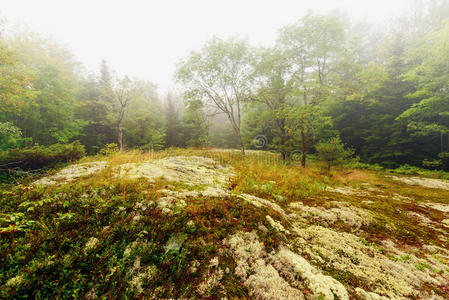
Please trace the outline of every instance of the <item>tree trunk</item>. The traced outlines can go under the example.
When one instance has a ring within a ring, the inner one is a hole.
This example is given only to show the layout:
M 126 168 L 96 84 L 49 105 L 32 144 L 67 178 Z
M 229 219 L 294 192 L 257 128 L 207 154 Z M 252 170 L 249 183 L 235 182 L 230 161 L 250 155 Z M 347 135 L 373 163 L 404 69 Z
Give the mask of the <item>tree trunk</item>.
M 235 120 L 230 113 L 227 113 L 228 118 L 234 130 L 238 137 L 241 151 L 242 152 L 242 156 L 245 156 L 245 149 L 243 141 L 240 130 L 240 126 L 237 124 Z
M 285 162 L 287 158 L 287 149 L 286 144 L 287 140 L 285 126 L 285 120 L 284 118 L 281 122 L 280 130 L 281 132 L 281 153 L 282 161 Z
M 125 106 L 123 105 L 122 104 L 121 110 L 119 114 L 119 116 L 117 120 L 118 139 L 118 141 L 119 151 L 122 152 L 124 147 L 123 146 L 123 133 L 121 125 L 123 119 Z
M 123 132 L 120 124 L 118 124 L 118 144 L 120 152 L 124 151 L 123 150 Z
M 301 165 L 304 169 L 306 165 L 306 159 L 307 143 L 304 131 L 304 129 L 301 130 L 302 146 L 302 150 Z
M 237 130 L 237 134 L 239 139 L 240 147 L 242 155 L 243 156 L 245 156 L 245 149 L 241 134 L 239 130 Z

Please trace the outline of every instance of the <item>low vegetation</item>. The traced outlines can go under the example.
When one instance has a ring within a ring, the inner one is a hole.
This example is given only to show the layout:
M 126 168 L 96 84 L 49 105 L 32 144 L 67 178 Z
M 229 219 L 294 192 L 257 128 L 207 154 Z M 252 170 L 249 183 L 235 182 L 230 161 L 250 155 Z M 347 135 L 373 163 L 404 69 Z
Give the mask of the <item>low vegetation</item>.
M 37 298 L 181 298 L 338 299 L 425 298 L 444 299 L 449 297 L 449 187 L 422 185 L 427 181 L 405 182 L 409 177 L 374 171 L 336 167 L 327 174 L 318 161 L 305 169 L 295 163 L 284 164 L 279 155 L 266 152 L 249 152 L 244 159 L 237 151 L 172 149 L 168 151 L 143 153 L 134 151 L 85 158 L 79 163 L 49 174 L 29 177 L 19 185 L 4 185 L 1 191 L 0 214 L 0 298 L 32 297 Z

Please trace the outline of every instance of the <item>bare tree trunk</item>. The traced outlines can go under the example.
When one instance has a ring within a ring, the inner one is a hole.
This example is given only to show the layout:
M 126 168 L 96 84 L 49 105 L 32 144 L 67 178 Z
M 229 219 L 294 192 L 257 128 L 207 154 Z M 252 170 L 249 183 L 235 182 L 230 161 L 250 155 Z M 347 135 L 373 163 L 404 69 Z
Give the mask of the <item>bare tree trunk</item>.
M 123 150 L 123 132 L 121 127 L 119 123 L 118 128 L 118 143 L 120 152 L 124 151 Z
M 301 163 L 302 167 L 305 168 L 306 166 L 306 162 L 307 144 L 307 143 L 305 130 L 304 125 L 304 123 L 301 129 L 302 148 L 302 152 Z M 308 93 L 304 92 L 303 101 L 304 99 L 304 106 L 306 107 L 308 104 L 307 94 Z
M 122 152 L 124 148 L 123 145 L 123 131 L 121 125 L 123 118 L 124 114 L 124 110 L 125 108 L 122 104 L 118 119 L 117 120 L 118 139 L 118 144 L 120 152 Z
M 306 165 L 306 160 L 307 144 L 306 137 L 304 131 L 304 129 L 301 129 L 302 146 L 302 150 L 301 165 L 304 169 Z
M 240 130 L 240 127 L 235 120 L 232 114 L 228 112 L 227 111 L 227 115 L 229 120 L 230 121 L 233 128 L 238 137 L 241 151 L 242 152 L 242 156 L 245 156 L 245 149 L 243 141 Z
M 240 131 L 239 129 L 238 132 L 237 132 L 239 140 L 240 146 L 241 151 L 243 156 L 245 156 L 245 149 L 244 145 Z
M 240 129 L 241 131 L 241 114 L 240 101 L 238 97 L 237 98 L 237 107 L 238 119 L 237 132 L 241 149 L 242 155 L 243 156 L 245 156 L 245 149 L 241 134 Z
M 281 131 L 281 153 L 282 161 L 285 162 L 287 158 L 286 141 L 287 143 L 286 133 L 284 123 L 286 122 L 282 122 Z

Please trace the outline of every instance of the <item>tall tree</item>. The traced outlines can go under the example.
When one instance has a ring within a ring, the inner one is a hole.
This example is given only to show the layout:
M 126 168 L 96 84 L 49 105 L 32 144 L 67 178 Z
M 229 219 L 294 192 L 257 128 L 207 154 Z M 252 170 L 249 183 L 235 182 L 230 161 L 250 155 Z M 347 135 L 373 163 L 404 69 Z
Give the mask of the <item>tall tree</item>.
M 255 79 L 257 91 L 252 98 L 253 102 L 262 103 L 266 108 L 262 113 L 258 110 L 254 110 L 250 117 L 258 123 L 270 123 L 270 137 L 272 137 L 271 147 L 279 151 L 284 161 L 292 150 L 294 123 L 291 117 L 292 112 L 297 102 L 296 98 L 293 94 L 295 83 L 291 73 L 289 62 L 285 54 L 280 51 L 276 48 L 270 48 L 268 49 L 262 49 L 258 54 L 258 59 L 255 68 Z
M 190 56 L 179 64 L 176 76 L 178 81 L 185 85 L 185 95 L 188 99 L 197 100 L 202 100 L 205 104 L 210 105 L 218 112 L 224 113 L 230 122 L 233 129 L 238 138 L 242 154 L 245 155 L 245 148 L 241 132 L 241 112 L 243 103 L 249 99 L 252 91 L 252 53 L 247 41 L 233 38 L 226 40 L 222 40 L 217 38 L 213 38 L 206 43 L 200 52 L 192 52 Z
M 126 110 L 131 102 L 138 97 L 142 95 L 143 90 L 139 82 L 132 81 L 126 76 L 122 78 L 118 78 L 112 89 L 113 97 L 117 104 L 116 109 L 116 117 L 117 139 L 120 152 L 124 150 L 123 137 L 123 128 L 122 126 Z
M 295 24 L 287 26 L 281 29 L 278 40 L 279 47 L 285 52 L 290 64 L 293 78 L 294 78 L 298 94 L 302 99 L 302 104 L 297 110 L 296 115 L 300 135 L 302 156 L 301 163 L 304 168 L 306 164 L 306 155 L 315 137 L 315 130 L 318 123 L 319 112 L 318 105 L 325 99 L 330 87 L 330 73 L 332 70 L 332 63 L 337 59 L 340 47 L 344 39 L 344 25 L 338 17 L 330 16 L 317 16 L 308 14 Z
M 204 111 L 204 104 L 199 100 L 192 100 L 187 102 L 187 106 L 184 111 L 183 115 L 182 126 L 182 139 L 186 146 L 191 147 L 199 147 L 207 145 L 208 141 L 207 122 L 206 115 Z
M 8 40 L 9 45 L 15 51 L 18 60 L 35 75 L 29 86 L 40 92 L 31 100 L 27 97 L 21 97 L 18 93 L 15 97 L 20 97 L 15 103 L 26 102 L 20 111 L 16 109 L 8 113 L 7 117 L 12 123 L 21 128 L 24 136 L 32 138 L 34 142 L 45 144 L 51 144 L 56 142 L 65 143 L 77 137 L 80 133 L 84 125 L 83 121 L 76 118 L 75 112 L 79 103 L 76 96 L 79 88 L 79 80 L 81 72 L 77 63 L 70 52 L 56 43 L 42 38 L 35 34 L 27 32 L 21 32 Z
M 123 123 L 124 132 L 126 133 L 124 137 L 124 142 L 127 146 L 147 150 L 158 150 L 164 147 L 165 141 L 165 136 L 166 124 L 165 115 L 160 113 L 165 109 L 158 97 L 156 85 L 150 82 L 141 82 L 140 85 L 143 92 L 130 103 L 125 115 Z
M 18 112 L 24 108 L 28 104 L 27 102 L 36 97 L 38 93 L 32 86 L 32 82 L 34 78 L 34 75 L 30 68 L 20 62 L 16 54 L 7 46 L 5 41 L 0 37 L 0 112 L 7 113 L 7 112 L 11 113 Z
M 397 119 L 407 121 L 409 129 L 417 136 L 437 136 L 440 144 L 440 152 L 449 152 L 449 97 L 448 93 L 449 89 L 448 85 L 449 79 L 449 24 L 435 32 L 430 32 L 422 41 L 422 45 L 408 55 L 415 61 L 420 63 L 416 67 L 404 74 L 404 79 L 418 87 L 415 92 L 409 94 L 408 97 L 419 101 L 401 114 Z M 446 138 L 447 142 L 443 142 Z
M 179 146 L 179 139 L 178 135 L 180 128 L 180 124 L 177 110 L 172 93 L 168 92 L 166 99 L 166 118 L 167 122 L 166 137 L 166 146 L 168 147 Z

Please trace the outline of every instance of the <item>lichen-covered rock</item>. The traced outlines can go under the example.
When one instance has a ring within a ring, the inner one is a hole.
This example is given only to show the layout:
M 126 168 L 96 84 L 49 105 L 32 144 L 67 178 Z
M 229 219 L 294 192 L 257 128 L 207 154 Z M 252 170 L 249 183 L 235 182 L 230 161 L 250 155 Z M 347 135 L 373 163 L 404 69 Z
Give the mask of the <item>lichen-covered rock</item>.
M 91 162 L 79 164 L 75 164 L 67 167 L 61 170 L 57 173 L 53 175 L 42 178 L 38 180 L 33 183 L 35 185 L 53 185 L 61 182 L 63 183 L 72 181 L 81 177 L 88 176 L 98 172 L 105 168 L 107 165 L 107 161 L 99 161 L 95 162 Z
M 224 185 L 232 174 L 230 169 L 217 164 L 213 159 L 195 156 L 176 156 L 140 163 L 129 163 L 120 165 L 118 171 L 119 176 L 130 178 L 145 178 L 150 181 L 153 181 L 158 178 L 163 178 L 169 181 L 173 181 L 184 182 L 191 185 L 200 184 L 215 186 Z
M 284 228 L 284 226 L 279 222 L 274 220 L 271 216 L 267 215 L 266 218 L 268 222 L 272 227 L 278 231 L 288 233 L 286 234 L 290 234 L 290 232 Z
M 281 249 L 276 255 L 277 261 L 275 265 L 281 274 L 288 278 L 289 282 L 295 286 L 299 284 L 298 280 L 299 278 L 302 282 L 310 291 L 314 298 L 319 299 L 338 299 L 342 300 L 349 299 L 349 297 L 345 287 L 340 282 L 329 276 L 325 276 L 302 257 L 287 249 Z
M 287 216 L 284 210 L 277 204 L 271 201 L 251 195 L 243 193 L 239 195 L 239 198 L 249 202 L 250 203 L 257 207 L 260 207 L 265 206 L 271 208 L 285 217 L 287 217 Z
M 338 221 L 343 221 L 345 224 L 350 226 L 353 230 L 357 230 L 363 225 L 368 225 L 373 222 L 373 218 L 371 214 L 366 210 L 351 206 L 346 206 L 341 203 L 337 203 L 340 207 L 329 208 L 321 207 L 304 206 L 301 202 L 294 202 L 290 203 L 290 207 L 297 210 L 301 211 L 301 216 L 306 219 L 310 219 L 314 221 L 324 222 L 330 225 L 334 224 Z
M 244 283 L 250 290 L 250 295 L 257 299 L 304 299 L 304 296 L 300 290 L 305 288 L 310 292 L 307 297 L 311 299 L 349 299 L 348 293 L 343 285 L 331 277 L 323 274 L 303 258 L 291 251 L 285 248 L 280 249 L 277 253 L 270 254 L 266 252 L 263 245 L 259 240 L 257 234 L 254 232 L 247 233 L 239 232 L 224 240 L 224 243 L 232 252 L 236 261 L 237 266 L 234 273 L 241 278 Z
M 392 179 L 409 185 L 416 185 L 429 188 L 449 190 L 449 181 L 447 180 L 430 178 L 418 177 L 392 176 L 388 177 Z
M 180 211 L 186 206 L 186 202 L 182 199 L 179 199 L 175 197 L 171 196 L 165 196 L 167 197 L 163 197 L 159 198 L 156 202 L 158 208 L 161 209 L 164 214 L 170 214 L 175 213 Z
M 339 193 L 345 195 L 349 195 L 366 196 L 370 194 L 366 191 L 361 190 L 353 188 L 349 186 L 345 186 L 341 187 L 326 187 L 326 191 L 335 193 Z
M 86 253 L 90 252 L 94 250 L 98 247 L 99 243 L 99 240 L 97 238 L 93 237 L 91 237 L 86 243 L 84 249 L 82 250 Z
M 320 256 L 323 261 L 330 267 L 341 272 L 349 273 L 356 278 L 365 282 L 369 283 L 372 292 L 385 296 L 394 298 L 403 297 L 423 297 L 419 289 L 424 284 L 442 285 L 448 283 L 449 277 L 447 273 L 435 273 L 429 268 L 421 268 L 416 266 L 426 265 L 426 263 L 412 254 L 400 251 L 394 243 L 390 241 L 384 243 L 384 250 L 382 253 L 375 248 L 366 244 L 358 237 L 352 233 L 339 232 L 320 226 L 311 226 L 302 229 L 296 228 L 295 232 L 300 236 L 296 243 L 301 247 Z M 392 259 L 392 257 L 404 258 L 408 259 Z

